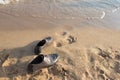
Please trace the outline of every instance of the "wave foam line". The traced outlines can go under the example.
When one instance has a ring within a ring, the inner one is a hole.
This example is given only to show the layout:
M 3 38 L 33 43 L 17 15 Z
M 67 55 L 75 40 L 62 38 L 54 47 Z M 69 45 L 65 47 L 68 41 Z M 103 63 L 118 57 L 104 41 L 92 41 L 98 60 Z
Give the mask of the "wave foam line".
M 120 7 L 117 8 L 112 10 L 112 14 L 113 13 L 119 10 L 120 8 Z
M 103 19 L 104 18 L 106 14 L 105 11 L 103 11 L 101 16 L 100 19 Z
M 12 2 L 18 2 L 20 0 L 0 0 L 0 4 L 4 4 L 2 5 L 8 4 Z

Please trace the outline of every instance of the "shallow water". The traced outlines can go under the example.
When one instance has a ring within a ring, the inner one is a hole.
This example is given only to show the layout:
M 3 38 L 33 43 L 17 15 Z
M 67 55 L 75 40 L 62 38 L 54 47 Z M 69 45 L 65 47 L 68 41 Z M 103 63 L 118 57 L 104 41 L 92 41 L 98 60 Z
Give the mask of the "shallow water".
M 47 24 L 51 24 L 51 26 L 60 26 L 65 25 L 78 26 L 92 26 L 109 27 L 115 27 L 119 28 L 119 24 L 120 16 L 119 17 L 120 9 L 119 11 L 120 5 L 120 0 L 23 0 L 25 1 L 21 0 L 18 2 L 17 2 L 5 5 L 0 5 L 0 13 L 4 15 L 10 16 L 17 19 L 15 21 L 18 20 L 17 23 L 19 23 L 19 22 L 25 26 L 27 26 L 31 24 L 36 25 L 34 24 L 35 22 L 37 26 L 39 23 L 39 22 Z M 31 18 L 30 19 L 28 19 L 32 21 L 26 22 L 26 18 L 23 17 Z M 13 20 L 13 22 L 12 23 L 17 25 Z M 9 20 L 12 21 L 12 18 Z M 3 23 L 1 20 L 0 23 Z M 4 22 L 5 24 L 7 23 L 5 22 Z

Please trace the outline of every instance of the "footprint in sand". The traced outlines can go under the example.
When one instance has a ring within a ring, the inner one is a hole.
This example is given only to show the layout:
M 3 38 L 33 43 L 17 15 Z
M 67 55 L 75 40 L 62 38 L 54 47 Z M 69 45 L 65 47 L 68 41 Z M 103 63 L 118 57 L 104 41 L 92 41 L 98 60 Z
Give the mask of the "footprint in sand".
M 63 33 L 58 33 L 60 34 L 56 33 L 57 38 L 55 42 L 54 41 L 54 46 L 57 47 L 62 47 L 62 46 L 67 44 L 71 44 L 75 42 L 76 42 L 77 38 L 70 34 L 71 33 L 65 32 L 61 32 Z
M 93 77 L 97 79 L 95 80 L 117 80 L 116 77 L 117 76 L 120 74 L 120 62 L 118 61 L 120 57 L 119 56 L 118 54 L 115 55 L 114 53 L 115 56 L 115 57 L 110 55 L 114 54 L 113 53 L 114 52 L 108 52 L 107 49 L 102 49 L 98 47 L 93 47 L 95 48 L 90 48 L 88 51 L 87 57 L 88 55 L 87 59 L 89 60 L 89 66 L 91 66 L 89 71 L 85 71 L 89 74 L 86 75 L 86 73 L 84 73 L 84 77 L 87 79 L 92 79 Z M 112 51 L 114 51 L 113 49 Z M 112 73 L 113 72 L 115 73 Z
M 107 80 L 107 77 L 104 71 L 105 70 L 103 70 L 98 67 L 96 67 L 96 71 L 98 72 L 98 79 L 101 80 Z M 110 80 L 111 80 L 111 79 L 110 78 Z
M 105 51 L 100 48 L 97 47 L 94 49 L 98 50 L 98 55 L 105 59 L 112 59 L 112 57 L 108 54 L 109 53 Z
M 96 71 L 98 74 L 97 73 L 98 80 L 114 80 L 114 78 L 113 78 L 109 75 L 107 73 L 104 69 L 101 68 L 103 67 L 100 67 L 96 66 Z

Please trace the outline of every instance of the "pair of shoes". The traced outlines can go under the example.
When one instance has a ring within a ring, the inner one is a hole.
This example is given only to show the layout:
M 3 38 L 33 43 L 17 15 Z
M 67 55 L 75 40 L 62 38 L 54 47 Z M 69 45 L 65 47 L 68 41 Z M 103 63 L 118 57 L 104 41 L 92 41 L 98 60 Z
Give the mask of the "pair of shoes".
M 36 57 L 28 64 L 27 69 L 28 73 L 31 74 L 34 72 L 41 70 L 40 69 L 49 67 L 55 64 L 58 60 L 60 56 L 56 53 L 46 55 L 40 54 L 41 52 L 41 48 L 43 48 L 47 43 L 51 42 L 52 38 L 50 37 L 48 37 L 44 39 L 39 42 L 35 47 L 34 52 L 37 52 L 35 54 L 39 56 Z

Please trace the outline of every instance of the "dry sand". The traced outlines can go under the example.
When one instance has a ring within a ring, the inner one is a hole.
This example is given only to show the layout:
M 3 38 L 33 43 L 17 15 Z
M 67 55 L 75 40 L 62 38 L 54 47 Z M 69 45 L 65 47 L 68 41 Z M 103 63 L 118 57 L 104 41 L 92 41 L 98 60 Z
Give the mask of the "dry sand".
M 46 30 L 42 29 L 21 30 L 1 30 L 0 33 L 1 34 L 0 41 L 0 51 L 1 49 L 0 56 L 0 61 L 1 59 L 0 66 L 0 80 L 120 80 L 120 31 L 111 29 L 90 27 L 78 28 L 67 26 L 64 27 Z M 38 72 L 31 75 L 27 74 L 26 67 L 27 69 L 27 65 L 35 56 L 33 50 L 38 41 L 48 36 L 54 37 L 53 38 L 53 42 L 49 44 L 44 48 L 43 47 L 42 53 L 47 54 L 53 53 L 57 53 L 61 56 L 60 57 L 59 61 L 54 65 L 48 68 L 42 70 Z M 71 42 L 71 36 L 74 40 L 74 42 Z

